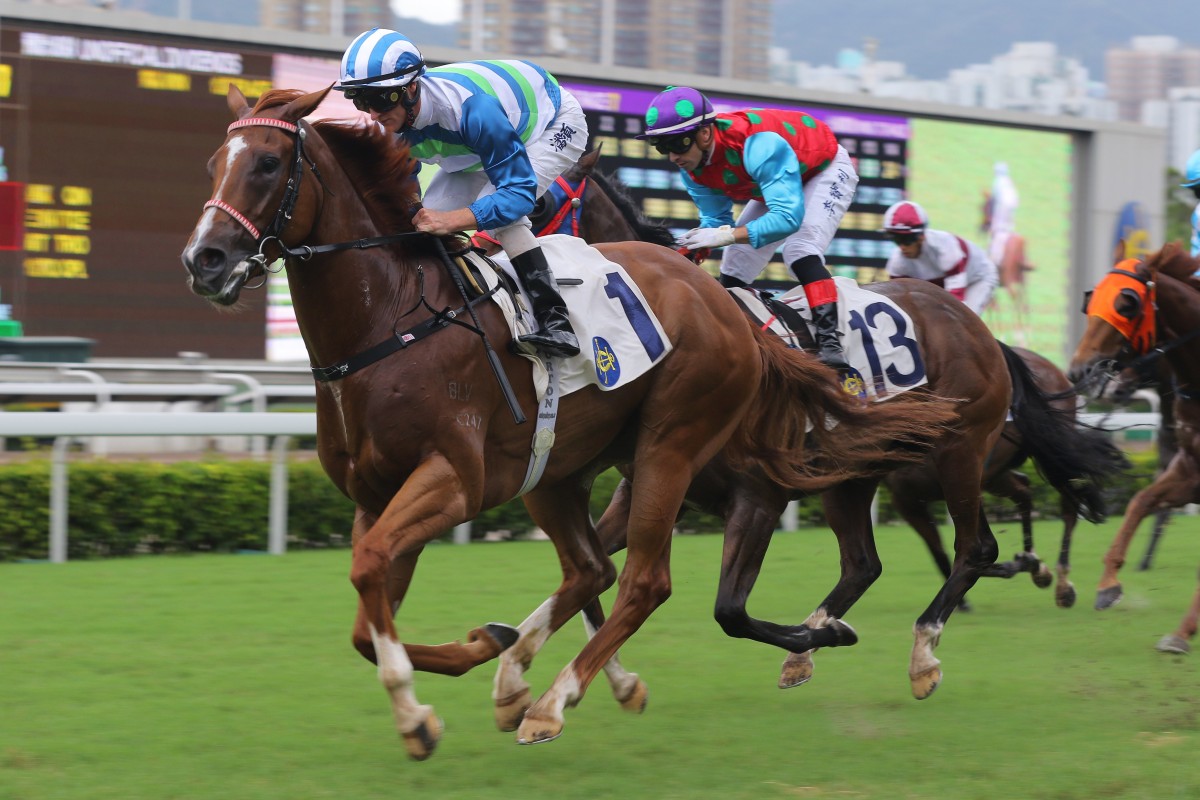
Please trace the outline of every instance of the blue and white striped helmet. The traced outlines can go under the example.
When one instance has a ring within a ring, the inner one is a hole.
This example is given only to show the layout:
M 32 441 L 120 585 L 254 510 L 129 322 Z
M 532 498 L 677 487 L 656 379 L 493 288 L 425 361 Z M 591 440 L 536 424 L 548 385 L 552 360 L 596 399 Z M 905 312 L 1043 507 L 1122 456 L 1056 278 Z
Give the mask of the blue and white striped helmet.
M 419 50 L 408 38 L 393 30 L 375 28 L 359 35 L 347 48 L 341 60 L 341 81 L 332 88 L 342 91 L 363 87 L 403 87 L 425 72 L 425 63 Z

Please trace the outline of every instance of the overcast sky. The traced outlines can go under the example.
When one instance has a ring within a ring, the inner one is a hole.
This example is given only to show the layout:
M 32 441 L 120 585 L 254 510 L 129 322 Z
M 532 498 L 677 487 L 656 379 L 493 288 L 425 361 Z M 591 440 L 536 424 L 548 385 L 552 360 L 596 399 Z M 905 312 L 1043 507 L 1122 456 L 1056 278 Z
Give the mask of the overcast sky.
M 442 24 L 458 20 L 461 12 L 461 0 L 436 0 L 432 2 L 428 0 L 390 0 L 391 9 L 396 14 L 403 17 L 419 19 L 434 24 Z

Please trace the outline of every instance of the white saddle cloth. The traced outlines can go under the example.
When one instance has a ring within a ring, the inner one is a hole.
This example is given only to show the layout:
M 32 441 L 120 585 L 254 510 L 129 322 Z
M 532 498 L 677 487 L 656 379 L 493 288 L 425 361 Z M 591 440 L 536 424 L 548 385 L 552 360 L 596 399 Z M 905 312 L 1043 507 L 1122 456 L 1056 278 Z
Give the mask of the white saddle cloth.
M 643 295 L 627 272 L 619 265 L 606 259 L 596 250 L 577 237 L 551 234 L 538 240 L 558 284 L 581 348 L 579 356 L 558 359 L 557 375 L 560 397 L 593 384 L 606 392 L 629 383 L 647 372 L 669 352 L 673 346 Z M 530 310 L 523 301 L 518 311 L 508 293 L 499 291 L 493 296 L 504 313 L 515 338 L 536 329 Z M 523 353 L 534 365 L 534 380 L 539 399 L 545 396 L 547 373 L 541 356 Z M 490 290 L 499 282 L 496 274 L 482 259 L 472 255 Z M 520 286 L 509 259 L 502 253 L 491 258 Z
M 890 299 L 865 289 L 849 278 L 834 277 L 838 292 L 838 324 L 847 361 L 863 375 L 868 397 L 878 401 L 927 383 L 928 379 L 917 341 L 917 331 L 910 316 Z M 769 312 L 752 291 L 738 288 L 729 290 L 764 323 L 764 328 L 780 336 L 792 346 L 797 346 L 790 330 Z M 796 309 L 812 331 L 811 316 L 803 288 L 798 286 L 777 299 Z

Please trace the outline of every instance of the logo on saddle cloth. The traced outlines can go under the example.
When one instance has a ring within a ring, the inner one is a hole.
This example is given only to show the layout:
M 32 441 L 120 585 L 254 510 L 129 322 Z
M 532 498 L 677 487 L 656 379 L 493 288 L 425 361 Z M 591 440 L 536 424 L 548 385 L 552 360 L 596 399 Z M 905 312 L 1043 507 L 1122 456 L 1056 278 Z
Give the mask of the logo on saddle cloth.
M 602 387 L 614 387 L 620 378 L 621 372 L 620 364 L 615 351 L 608 341 L 602 337 L 596 335 L 592 340 L 593 352 L 596 375 Z

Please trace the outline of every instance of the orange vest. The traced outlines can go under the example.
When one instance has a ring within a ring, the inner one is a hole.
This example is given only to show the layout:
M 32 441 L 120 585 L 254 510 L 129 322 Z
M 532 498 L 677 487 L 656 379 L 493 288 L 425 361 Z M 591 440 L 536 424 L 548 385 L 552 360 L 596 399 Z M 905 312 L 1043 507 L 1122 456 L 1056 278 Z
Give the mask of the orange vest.
M 713 127 L 715 138 L 712 158 L 709 164 L 689 174 L 696 183 L 719 190 L 734 200 L 742 202 L 762 198 L 761 188 L 743 167 L 745 140 L 755 133 L 770 131 L 779 135 L 791 146 L 798 159 L 803 183 L 830 164 L 838 146 L 835 135 L 826 124 L 806 113 L 769 109 L 753 109 L 742 111 L 718 114 Z

